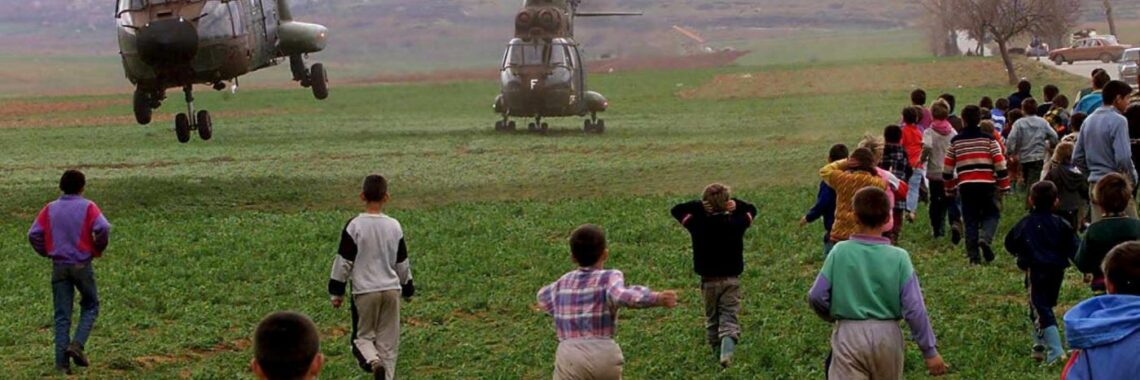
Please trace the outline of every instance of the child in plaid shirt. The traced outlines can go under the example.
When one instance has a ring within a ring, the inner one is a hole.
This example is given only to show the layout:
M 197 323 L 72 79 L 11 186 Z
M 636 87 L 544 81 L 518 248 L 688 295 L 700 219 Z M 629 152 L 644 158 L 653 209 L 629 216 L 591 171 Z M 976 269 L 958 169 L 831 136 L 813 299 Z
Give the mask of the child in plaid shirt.
M 542 288 L 537 294 L 538 306 L 553 317 L 557 335 L 560 342 L 557 349 L 553 379 L 620 379 L 624 360 L 621 349 L 613 340 L 619 307 L 644 308 L 659 306 L 671 308 L 676 306 L 677 295 L 674 291 L 654 292 L 647 288 L 639 286 L 625 287 L 623 274 L 619 271 L 603 269 L 609 255 L 604 232 L 600 227 L 593 225 L 584 225 L 575 230 L 570 237 L 570 246 L 573 259 L 579 268 L 564 275 L 557 281 Z
M 909 151 L 902 145 L 903 137 L 903 129 L 896 125 L 889 125 L 884 130 L 884 138 L 885 142 L 883 156 L 878 167 L 891 173 L 901 181 L 909 184 L 914 171 L 910 163 Z M 893 205 L 893 226 L 885 235 L 894 244 L 898 244 L 903 224 L 903 217 L 909 213 L 907 197 L 897 197 Z M 915 112 L 914 108 L 909 108 L 910 112 L 904 112 L 904 117 L 912 119 Z

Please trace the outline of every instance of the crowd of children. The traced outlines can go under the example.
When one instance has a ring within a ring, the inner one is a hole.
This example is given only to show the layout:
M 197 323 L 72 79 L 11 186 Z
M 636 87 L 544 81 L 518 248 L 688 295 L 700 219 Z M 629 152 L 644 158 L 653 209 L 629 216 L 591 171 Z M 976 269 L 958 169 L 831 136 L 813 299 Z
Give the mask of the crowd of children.
M 815 204 L 799 224 L 824 220 L 823 265 L 807 295 L 810 308 L 833 325 L 826 368 L 829 379 L 873 378 L 902 379 L 905 341 L 898 322 L 905 321 L 931 375 L 943 375 L 949 368 L 940 355 L 920 283 L 909 253 L 898 246 L 905 224 L 916 222 L 920 200 L 926 197 L 934 240 L 945 239 L 948 224 L 954 246 L 964 238 L 966 257 L 972 265 L 993 262 L 1004 198 L 1018 182 L 1030 210 L 1005 236 L 1004 245 L 1024 274 L 1032 333 L 1030 356 L 1049 365 L 1066 361 L 1061 326 L 1073 351 L 1064 372 L 1071 379 L 1125 379 L 1140 373 L 1140 264 L 1140 225 L 1134 200 L 1137 175 L 1132 153 L 1140 126 L 1140 103 L 1129 105 L 1132 88 L 1094 71 L 1091 90 L 1078 97 L 1076 113 L 1069 113 L 1069 101 L 1056 86 L 1046 86 L 1042 103 L 1033 98 L 1029 81 L 1022 81 L 1012 96 L 966 106 L 955 116 L 955 97 L 944 93 L 927 109 L 925 91 L 914 91 L 899 124 L 885 127 L 881 136 L 866 136 L 852 152 L 843 144 L 833 145 L 819 174 L 821 181 Z M 328 284 L 331 305 L 338 309 L 349 296 L 352 323 L 351 348 L 362 369 L 377 379 L 394 379 L 400 339 L 400 305 L 415 293 L 402 226 L 383 211 L 390 198 L 386 178 L 376 175 L 366 177 L 359 195 L 365 209 L 344 226 Z M 625 356 L 613 338 L 620 308 L 675 307 L 677 293 L 626 285 L 621 271 L 604 267 L 611 253 L 602 227 L 585 224 L 570 233 L 569 250 L 574 269 L 537 291 L 537 309 L 551 315 L 558 342 L 553 365 L 554 379 L 620 379 Z M 107 249 L 111 227 L 96 204 L 82 197 L 86 182 L 82 172 L 68 170 L 60 180 L 61 197 L 40 211 L 27 235 L 34 251 L 53 260 L 52 286 L 55 304 L 55 366 L 67 374 L 71 365 L 88 366 L 84 347 L 99 311 L 92 261 Z M 746 233 L 758 214 L 757 207 L 733 196 L 729 186 L 712 183 L 697 200 L 673 206 L 671 214 L 691 236 L 693 271 L 699 276 L 707 344 L 721 365 L 728 367 L 743 333 L 739 319 Z M 252 370 L 261 379 L 310 379 L 318 376 L 324 363 L 314 322 L 301 314 L 282 312 L 268 315 L 255 330 Z M 1061 325 L 1054 313 L 1067 268 L 1074 264 L 1085 275 L 1093 296 L 1065 314 Z M 69 333 L 75 290 L 80 293 L 81 317 L 74 337 Z

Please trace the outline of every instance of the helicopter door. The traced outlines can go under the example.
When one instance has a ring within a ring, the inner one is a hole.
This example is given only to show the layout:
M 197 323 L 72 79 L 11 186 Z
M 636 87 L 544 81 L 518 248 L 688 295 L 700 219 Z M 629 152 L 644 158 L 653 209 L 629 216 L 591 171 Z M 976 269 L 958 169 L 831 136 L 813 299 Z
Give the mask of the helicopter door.
M 571 67 L 572 72 L 576 78 L 572 78 L 572 89 L 582 100 L 585 90 L 585 75 L 586 77 L 585 66 L 581 60 L 578 49 L 576 45 L 568 45 L 564 47 L 568 50 L 568 57 L 570 57 Z

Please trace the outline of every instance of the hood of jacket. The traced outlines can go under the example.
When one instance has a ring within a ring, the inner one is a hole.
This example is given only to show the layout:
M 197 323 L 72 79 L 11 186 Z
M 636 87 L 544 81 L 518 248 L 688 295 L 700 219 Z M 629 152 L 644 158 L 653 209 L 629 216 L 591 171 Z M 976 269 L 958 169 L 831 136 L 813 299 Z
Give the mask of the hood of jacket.
M 1088 349 L 1115 343 L 1124 339 L 1140 330 L 1140 296 L 1124 295 L 1106 295 L 1089 299 L 1079 304 L 1064 315 L 1064 320 L 1066 329 L 1065 334 L 1070 345 L 1075 348 Z
M 937 133 L 944 136 L 950 135 L 953 130 L 952 126 L 948 120 L 933 120 L 930 126 Z

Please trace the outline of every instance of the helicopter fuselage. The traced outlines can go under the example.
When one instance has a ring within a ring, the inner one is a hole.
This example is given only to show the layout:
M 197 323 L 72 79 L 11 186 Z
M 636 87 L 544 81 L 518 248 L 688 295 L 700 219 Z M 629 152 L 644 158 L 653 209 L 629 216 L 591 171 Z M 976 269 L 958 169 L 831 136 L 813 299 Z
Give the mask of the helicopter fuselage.
M 581 116 L 604 111 L 607 105 L 605 100 L 600 94 L 585 90 L 586 71 L 580 56 L 577 43 L 567 37 L 548 40 L 525 40 L 516 38 L 509 43 L 500 72 L 501 93 L 495 101 L 494 110 L 506 117 L 556 117 Z

